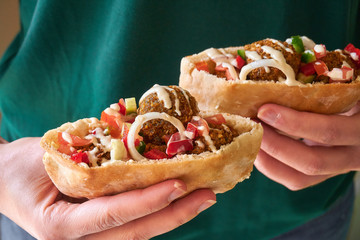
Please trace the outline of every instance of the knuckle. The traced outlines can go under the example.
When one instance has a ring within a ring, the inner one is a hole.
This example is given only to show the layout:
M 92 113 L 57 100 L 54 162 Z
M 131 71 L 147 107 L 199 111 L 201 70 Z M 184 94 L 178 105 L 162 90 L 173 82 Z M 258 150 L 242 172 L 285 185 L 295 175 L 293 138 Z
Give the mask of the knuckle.
M 303 172 L 305 175 L 314 176 L 318 175 L 323 174 L 324 170 L 324 167 L 322 163 L 323 162 L 318 159 L 313 159 L 315 160 L 310 161 L 303 170 Z
M 110 211 L 109 211 L 105 214 L 103 214 L 98 223 L 98 224 L 99 229 L 104 230 L 109 228 L 110 227 L 120 226 L 129 221 L 123 216 Z

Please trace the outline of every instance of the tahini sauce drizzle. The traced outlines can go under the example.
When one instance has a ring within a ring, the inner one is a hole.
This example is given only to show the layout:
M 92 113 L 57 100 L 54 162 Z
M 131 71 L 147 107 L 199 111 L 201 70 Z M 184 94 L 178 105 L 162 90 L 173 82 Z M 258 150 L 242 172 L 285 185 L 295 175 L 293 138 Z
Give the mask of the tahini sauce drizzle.
M 262 59 L 249 63 L 242 68 L 239 75 L 240 81 L 242 81 L 246 82 L 248 73 L 254 69 L 267 66 L 277 68 L 284 73 L 286 77 L 285 84 L 289 85 L 290 86 L 300 85 L 302 84 L 295 80 L 295 75 L 294 71 L 291 66 L 287 63 L 281 51 L 275 50 L 274 48 L 267 46 L 262 46 L 263 51 L 271 55 L 272 59 Z
M 202 134 L 202 136 L 203 136 L 205 140 L 212 152 L 215 152 L 216 150 L 216 148 L 209 134 L 209 132 L 207 128 L 203 126 L 199 127 L 199 130 L 201 130 Z M 195 116 L 192 118 L 196 121 L 199 121 L 200 119 L 200 117 L 199 116 Z
M 154 86 L 142 95 L 139 102 L 140 102 L 149 95 L 153 93 L 156 93 L 159 100 L 164 102 L 164 107 L 168 109 L 172 108 L 172 104 L 168 90 L 169 91 L 173 93 L 175 98 L 175 112 L 180 116 L 181 116 L 180 105 L 180 101 L 176 91 L 172 88 L 155 84 Z M 181 90 L 187 101 L 190 107 L 190 102 L 189 97 L 184 90 Z
M 234 80 L 240 79 L 238 77 L 238 75 L 235 69 L 234 64 L 236 64 L 236 60 L 235 60 L 234 56 L 230 54 L 226 54 L 225 50 L 221 49 L 210 48 L 210 49 L 205 50 L 205 53 L 215 62 L 217 66 L 221 65 L 229 69 L 230 74 Z

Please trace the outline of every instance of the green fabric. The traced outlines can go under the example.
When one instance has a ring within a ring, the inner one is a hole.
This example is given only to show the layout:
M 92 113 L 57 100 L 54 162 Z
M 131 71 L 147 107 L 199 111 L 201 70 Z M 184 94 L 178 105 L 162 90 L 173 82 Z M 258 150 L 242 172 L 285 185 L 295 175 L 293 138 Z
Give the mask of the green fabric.
M 46 131 L 63 123 L 85 117 L 99 117 L 101 110 L 121 97 L 138 97 L 155 83 L 166 85 L 178 83 L 180 60 L 184 56 L 199 52 L 210 47 L 239 46 L 268 37 L 283 40 L 292 35 L 307 35 L 316 42 L 325 43 L 328 49 L 343 48 L 349 41 L 360 47 L 359 4 L 359 0 L 335 1 L 273 1 L 164 1 L 134 0 L 130 1 L 90 0 L 83 1 L 65 0 L 21 0 L 20 4 L 21 20 L 21 31 L 1 60 L 0 69 L 0 106 L 3 116 L 0 135 L 9 140 L 27 136 L 40 136 Z M 250 178 L 229 192 L 218 196 L 218 203 L 213 207 L 182 227 L 160 237 L 158 239 L 216 239 L 220 238 L 267 239 L 289 230 L 323 213 L 345 191 L 352 180 L 353 174 L 341 175 L 309 189 L 293 192 L 278 184 L 273 182 L 255 170 Z

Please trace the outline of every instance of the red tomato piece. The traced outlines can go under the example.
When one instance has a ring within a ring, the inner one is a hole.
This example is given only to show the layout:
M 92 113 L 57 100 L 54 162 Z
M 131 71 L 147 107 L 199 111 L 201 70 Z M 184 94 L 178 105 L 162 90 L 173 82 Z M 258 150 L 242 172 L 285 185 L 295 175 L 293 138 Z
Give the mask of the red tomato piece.
M 199 62 L 195 64 L 196 69 L 199 71 L 204 71 L 209 72 L 209 67 L 206 61 L 202 61 L 204 62 Z
M 126 114 L 126 106 L 125 102 L 123 98 L 121 98 L 118 103 L 118 104 L 120 108 L 119 113 L 125 116 Z
M 312 75 L 316 73 L 316 70 L 315 70 L 313 62 L 306 64 L 302 66 L 301 66 L 300 70 L 304 75 L 308 76 Z
M 360 49 L 355 47 L 353 44 L 349 43 L 345 48 L 344 50 L 348 52 L 351 58 L 355 64 L 357 68 L 360 68 Z
M 350 43 L 343 49 L 346 51 L 350 53 L 353 52 L 355 52 L 355 48 L 356 49 L 354 45 Z
M 187 126 L 186 130 L 184 134 L 190 139 L 195 139 L 198 135 L 199 134 L 198 131 L 197 126 L 193 123 L 189 122 L 187 125 Z
M 74 148 L 72 151 L 72 147 L 70 145 L 60 144 L 58 149 L 56 150 L 64 154 L 68 155 L 72 155 L 76 150 Z
M 347 82 L 353 78 L 354 70 L 354 69 L 344 66 L 341 68 L 333 68 L 329 73 L 328 71 L 327 75 L 330 79 L 330 81 L 331 83 L 336 82 Z
M 84 146 L 88 145 L 92 143 L 92 139 L 83 139 L 78 136 L 66 133 L 64 134 L 69 134 L 67 135 L 71 138 L 71 142 L 69 142 L 63 138 L 63 134 L 64 133 L 60 132 L 58 134 L 58 140 L 61 145 L 79 146 Z
M 71 159 L 77 163 L 79 163 L 83 162 L 87 164 L 89 163 L 89 159 L 87 153 L 85 152 L 80 151 L 80 152 L 75 153 L 71 155 Z
M 166 153 L 163 152 L 157 149 L 153 149 L 143 154 L 146 158 L 156 160 L 156 159 L 160 159 L 169 158 Z
M 223 115 L 221 114 L 215 114 L 215 115 L 208 117 L 204 118 L 204 120 L 208 123 L 216 125 L 220 125 L 226 123 L 226 121 Z
M 221 66 L 223 65 L 219 65 L 215 67 L 215 71 L 221 72 L 225 72 L 225 76 L 227 80 L 234 80 L 230 73 L 229 69 L 226 67 Z
M 319 59 L 325 56 L 326 56 L 326 49 L 325 45 L 321 44 L 317 44 L 316 46 L 315 44 L 313 51 L 314 49 L 314 52 L 316 59 Z
M 240 69 L 245 65 L 245 61 L 241 56 L 237 56 L 236 58 L 237 66 L 238 64 L 237 68 Z
M 203 118 L 196 116 L 195 117 L 194 116 L 190 122 L 195 126 L 196 126 L 197 130 L 199 134 L 199 135 L 203 135 L 204 132 L 209 132 L 209 127 L 207 123 Z
M 181 140 L 175 141 L 169 140 L 168 144 L 167 145 L 166 154 L 169 156 L 173 156 L 177 154 L 184 153 L 192 150 L 193 148 L 193 140 L 189 139 L 183 139 L 185 140 Z
M 123 123 L 122 119 L 120 114 L 116 115 L 117 114 L 108 114 L 115 110 L 108 108 L 107 108 L 106 110 L 101 113 L 101 118 L 100 120 L 105 122 L 108 123 L 110 131 L 110 135 L 114 138 L 120 138 L 121 136 L 121 130 Z M 111 110 L 108 110 L 109 109 Z
M 314 61 L 314 67 L 317 74 L 318 75 L 327 75 L 325 74 L 329 71 L 327 66 L 323 61 L 319 60 L 318 59 L 315 63 Z

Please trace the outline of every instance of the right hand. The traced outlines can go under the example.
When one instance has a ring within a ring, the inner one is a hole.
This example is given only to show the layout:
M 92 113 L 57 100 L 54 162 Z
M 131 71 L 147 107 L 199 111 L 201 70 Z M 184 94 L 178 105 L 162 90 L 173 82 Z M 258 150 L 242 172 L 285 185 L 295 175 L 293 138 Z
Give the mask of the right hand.
M 212 191 L 207 189 L 197 190 L 185 196 L 186 186 L 181 180 L 168 180 L 146 188 L 127 192 L 112 196 L 102 197 L 77 203 L 60 193 L 49 178 L 42 164 L 43 151 L 39 145 L 40 138 L 25 138 L 9 143 L 0 144 L 0 154 L 3 166 L 0 171 L 0 209 L 2 213 L 14 221 L 36 238 L 41 239 L 147 239 L 167 232 L 187 222 L 215 203 L 216 197 Z

